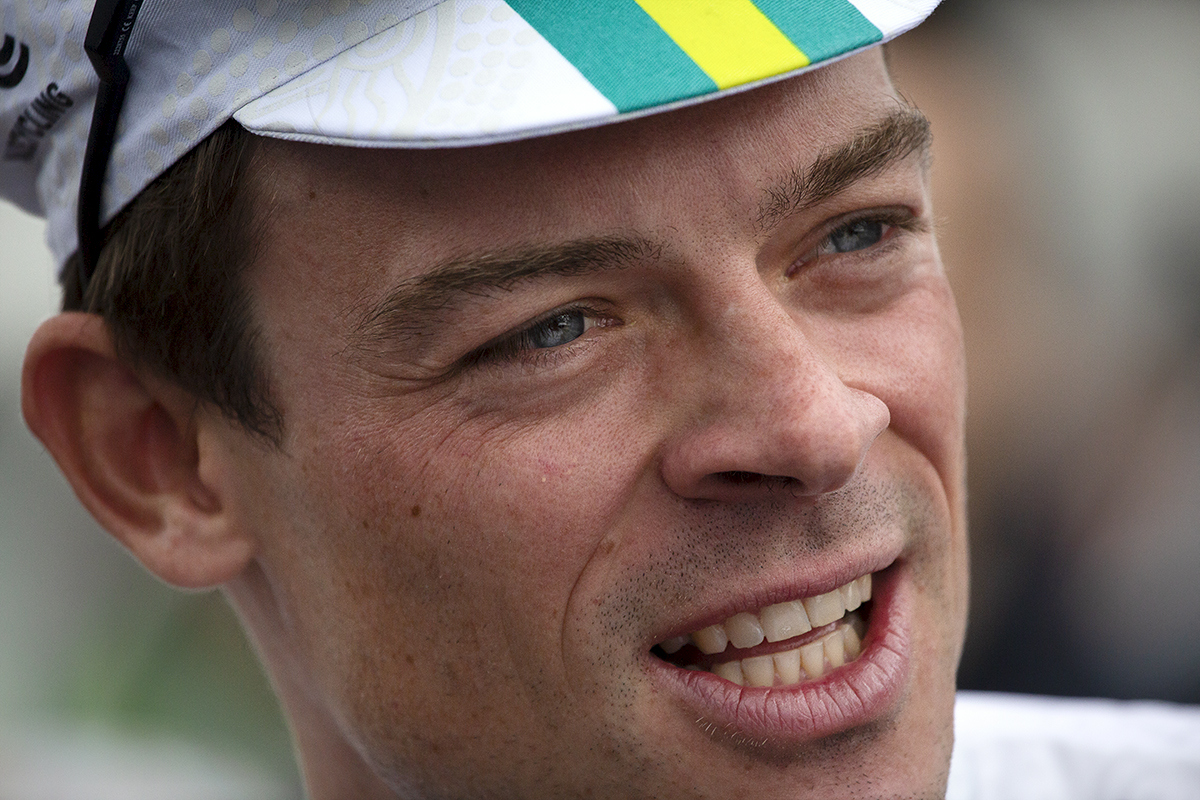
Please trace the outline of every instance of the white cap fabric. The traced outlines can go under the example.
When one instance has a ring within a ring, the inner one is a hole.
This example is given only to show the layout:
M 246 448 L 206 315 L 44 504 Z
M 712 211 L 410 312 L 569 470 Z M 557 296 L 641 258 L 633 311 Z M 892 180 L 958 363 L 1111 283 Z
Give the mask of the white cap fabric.
M 591 126 L 696 102 L 799 73 L 899 35 L 927 17 L 939 0 L 591 0 L 585 4 L 536 0 L 331 0 L 319 3 L 270 0 L 144 0 L 125 52 L 131 76 L 106 179 L 101 222 L 107 222 L 151 181 L 230 117 L 257 134 L 330 144 L 391 147 L 472 146 Z M 93 3 L 68 0 L 0 0 L 0 196 L 48 219 L 48 241 L 60 266 L 76 248 L 75 218 L 82 161 L 99 81 L 82 49 Z

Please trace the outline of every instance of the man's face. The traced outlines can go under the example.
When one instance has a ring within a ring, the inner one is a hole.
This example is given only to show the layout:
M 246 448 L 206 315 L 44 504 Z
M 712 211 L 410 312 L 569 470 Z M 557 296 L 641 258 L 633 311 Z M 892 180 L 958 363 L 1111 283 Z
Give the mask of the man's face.
M 237 513 L 259 542 L 254 593 L 276 631 L 256 630 L 268 652 L 283 650 L 302 692 L 393 788 L 438 796 L 759 797 L 928 796 L 942 789 L 949 755 L 954 676 L 965 621 L 965 553 L 962 474 L 963 370 L 959 324 L 935 244 L 921 132 L 891 86 L 878 53 L 866 53 L 806 76 L 709 104 L 591 131 L 496 147 L 422 153 L 268 144 L 262 164 L 272 205 L 264 253 L 251 278 L 264 351 L 287 433 L 281 450 L 268 452 L 232 431 L 227 441 L 238 479 Z M 816 597 L 872 574 L 873 600 L 829 622 Z M 805 598 L 817 630 L 788 639 L 803 624 L 768 607 Z M 681 638 L 724 622 L 735 643 L 713 655 L 712 630 L 671 654 Z M 754 646 L 756 620 L 774 632 Z

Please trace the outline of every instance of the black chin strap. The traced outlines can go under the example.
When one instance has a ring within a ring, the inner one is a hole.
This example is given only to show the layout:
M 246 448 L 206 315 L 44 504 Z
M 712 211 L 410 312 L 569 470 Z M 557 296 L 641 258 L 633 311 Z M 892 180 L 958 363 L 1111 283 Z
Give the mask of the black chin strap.
M 130 73 L 123 55 L 143 0 L 98 0 L 94 8 L 85 39 L 85 50 L 100 80 L 83 163 L 78 207 L 79 273 L 81 292 L 85 292 L 97 266 L 102 245 L 100 225 L 102 192 L 115 138 L 119 115 L 124 101 Z

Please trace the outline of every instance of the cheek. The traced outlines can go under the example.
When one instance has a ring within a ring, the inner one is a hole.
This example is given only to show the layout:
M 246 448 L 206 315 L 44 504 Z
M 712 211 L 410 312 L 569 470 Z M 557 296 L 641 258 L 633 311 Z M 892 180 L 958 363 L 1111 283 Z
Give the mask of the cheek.
M 493 609 L 506 609 L 500 622 L 507 638 L 531 654 L 549 645 L 557 656 L 560 643 L 548 640 L 548 631 L 561 631 L 564 615 L 581 574 L 627 504 L 647 437 L 638 434 L 641 426 L 625 407 L 625 393 L 610 385 L 592 399 L 546 416 L 498 423 L 487 417 L 462 421 L 452 438 L 454 452 L 430 459 L 428 473 L 422 478 L 428 494 L 446 497 L 445 503 L 435 503 L 427 522 L 432 529 L 472 543 L 462 566 L 464 577 L 475 577 L 483 564 L 489 565 L 483 601 Z
M 366 637 L 384 651 L 419 651 L 434 680 L 450 661 L 464 668 L 486 661 L 490 675 L 521 675 L 534 660 L 542 670 L 562 652 L 557 636 L 579 576 L 624 507 L 639 460 L 636 426 L 612 398 L 620 392 L 605 391 L 602 398 L 574 405 L 548 422 L 499 421 L 488 416 L 468 416 L 444 407 L 414 416 L 377 409 L 325 427 L 324 444 L 307 455 L 294 508 L 303 508 L 311 552 L 306 563 L 324 566 L 309 573 L 309 580 L 324 582 L 330 602 L 348 617 L 337 637 Z M 378 421 L 404 419 L 402 424 Z
M 925 279 L 886 309 L 866 320 L 851 320 L 828 333 L 826 344 L 840 361 L 844 381 L 884 400 L 890 415 L 889 432 L 901 446 L 903 459 L 912 461 L 912 469 L 928 476 L 929 488 L 940 496 L 938 516 L 945 518 L 947 537 L 935 557 L 941 562 L 943 549 L 947 548 L 944 564 L 956 587 L 951 592 L 962 596 L 955 604 L 965 607 L 966 544 L 964 420 L 965 416 L 965 368 L 962 331 L 953 297 L 946 281 L 937 274 Z
M 939 594 L 946 606 L 939 612 L 953 630 L 947 641 L 957 648 L 961 645 L 967 598 L 967 574 L 964 422 L 965 418 L 965 364 L 961 326 L 951 291 L 944 280 L 931 280 L 887 315 L 885 335 L 889 346 L 875 380 L 891 412 L 891 429 L 932 472 L 940 484 L 945 506 L 938 514 L 946 514 L 947 539 L 930 538 L 926 555 L 931 563 L 931 574 L 942 574 L 943 588 Z
M 848 382 L 883 399 L 890 412 L 890 429 L 929 461 L 955 502 L 964 465 L 963 436 L 965 413 L 965 368 L 962 333 L 953 297 L 944 278 L 929 278 L 872 320 L 871 324 L 839 333 L 840 346 L 852 349 Z
M 320 558 L 331 560 L 327 583 L 339 584 L 313 624 L 330 636 L 325 648 L 333 667 L 328 675 L 357 729 L 377 731 L 371 750 L 408 749 L 422 736 L 445 756 L 462 737 L 449 732 L 475 729 L 483 739 L 515 739 L 511 753 L 526 747 L 552 753 L 556 743 L 544 740 L 545 719 L 582 719 L 585 709 L 575 709 L 562 638 L 580 577 L 598 555 L 603 561 L 606 536 L 626 506 L 643 458 L 634 442 L 647 440 L 625 412 L 637 406 L 613 400 L 619 392 L 605 392 L 603 398 L 567 409 L 549 424 L 496 423 L 487 418 L 455 418 L 445 413 L 410 422 L 403 431 L 366 424 L 312 461 L 320 477 L 312 481 L 308 503 L 324 508 L 323 531 L 315 533 L 328 544 Z M 379 743 L 405 730 L 408 742 Z M 484 723 L 503 719 L 503 730 L 492 730 Z M 329 609 L 344 618 L 338 626 Z

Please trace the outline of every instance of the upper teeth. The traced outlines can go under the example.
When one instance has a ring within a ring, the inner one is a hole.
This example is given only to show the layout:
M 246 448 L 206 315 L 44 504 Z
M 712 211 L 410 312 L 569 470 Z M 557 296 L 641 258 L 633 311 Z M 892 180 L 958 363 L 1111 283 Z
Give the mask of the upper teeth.
M 871 598 L 871 576 L 867 574 L 829 592 L 800 600 L 787 601 L 760 609 L 756 612 L 741 612 L 718 624 L 662 642 L 659 646 L 668 654 L 677 652 L 690 641 L 706 655 L 721 653 L 731 641 L 736 648 L 743 649 L 757 646 L 765 640 L 772 643 L 783 641 L 836 621 Z

